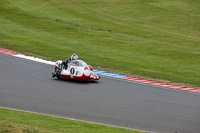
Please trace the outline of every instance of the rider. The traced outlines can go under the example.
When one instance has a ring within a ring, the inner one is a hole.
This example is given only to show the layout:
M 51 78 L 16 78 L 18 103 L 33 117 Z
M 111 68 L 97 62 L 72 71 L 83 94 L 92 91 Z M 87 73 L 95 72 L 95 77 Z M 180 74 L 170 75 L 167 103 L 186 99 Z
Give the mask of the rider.
M 68 65 L 68 63 L 69 63 L 73 60 L 78 60 L 78 55 L 74 53 L 73 55 L 72 53 L 72 56 L 61 63 L 61 69 L 57 67 L 55 67 L 55 70 L 52 74 L 53 77 L 58 77 L 60 74 L 62 70 L 62 68 L 65 69 L 67 69 Z
M 67 69 L 68 65 L 68 63 L 69 63 L 73 60 L 78 60 L 79 59 L 78 55 L 74 53 L 73 55 L 72 53 L 72 56 L 64 61 L 63 60 L 62 65 L 63 69 Z

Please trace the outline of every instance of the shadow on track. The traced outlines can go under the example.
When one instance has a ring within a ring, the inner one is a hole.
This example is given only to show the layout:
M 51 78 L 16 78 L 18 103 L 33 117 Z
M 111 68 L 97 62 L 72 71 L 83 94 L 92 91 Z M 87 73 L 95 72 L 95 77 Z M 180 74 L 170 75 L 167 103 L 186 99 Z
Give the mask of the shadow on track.
M 97 84 L 100 82 L 98 81 L 87 81 L 73 80 L 69 80 L 61 79 L 53 78 L 52 80 L 59 82 L 67 82 L 65 83 L 69 82 L 67 83 L 81 84 Z

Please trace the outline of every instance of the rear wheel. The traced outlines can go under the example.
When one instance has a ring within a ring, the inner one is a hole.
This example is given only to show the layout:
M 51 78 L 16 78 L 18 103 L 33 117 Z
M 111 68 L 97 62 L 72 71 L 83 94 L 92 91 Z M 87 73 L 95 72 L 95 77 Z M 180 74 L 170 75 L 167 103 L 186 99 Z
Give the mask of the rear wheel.
M 62 77 L 58 75 L 57 78 L 58 79 L 60 80 L 63 79 Z
M 52 77 L 57 77 L 57 79 L 62 79 L 61 75 L 60 77 L 61 71 L 61 69 L 59 67 L 55 66 L 55 68 L 54 75 L 52 72 Z

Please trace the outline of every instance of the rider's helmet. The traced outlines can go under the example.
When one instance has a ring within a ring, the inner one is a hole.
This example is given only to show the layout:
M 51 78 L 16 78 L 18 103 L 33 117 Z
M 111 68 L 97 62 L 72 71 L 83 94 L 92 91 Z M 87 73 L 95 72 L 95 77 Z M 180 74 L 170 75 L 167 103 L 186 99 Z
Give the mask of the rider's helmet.
M 74 53 L 71 57 L 71 60 L 78 60 L 79 59 L 78 55 Z

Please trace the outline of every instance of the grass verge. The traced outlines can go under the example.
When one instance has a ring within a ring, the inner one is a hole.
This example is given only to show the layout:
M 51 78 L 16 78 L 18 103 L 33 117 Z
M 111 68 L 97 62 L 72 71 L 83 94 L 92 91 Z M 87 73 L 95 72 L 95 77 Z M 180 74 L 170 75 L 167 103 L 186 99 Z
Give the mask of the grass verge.
M 43 115 L 30 113 L 16 111 L 5 109 L 1 109 L 0 107 L 0 133 L 142 133 L 140 132 L 125 129 L 110 127 L 102 125 L 87 123 L 74 120 L 70 120 L 62 118 L 58 118 L 50 116 Z

